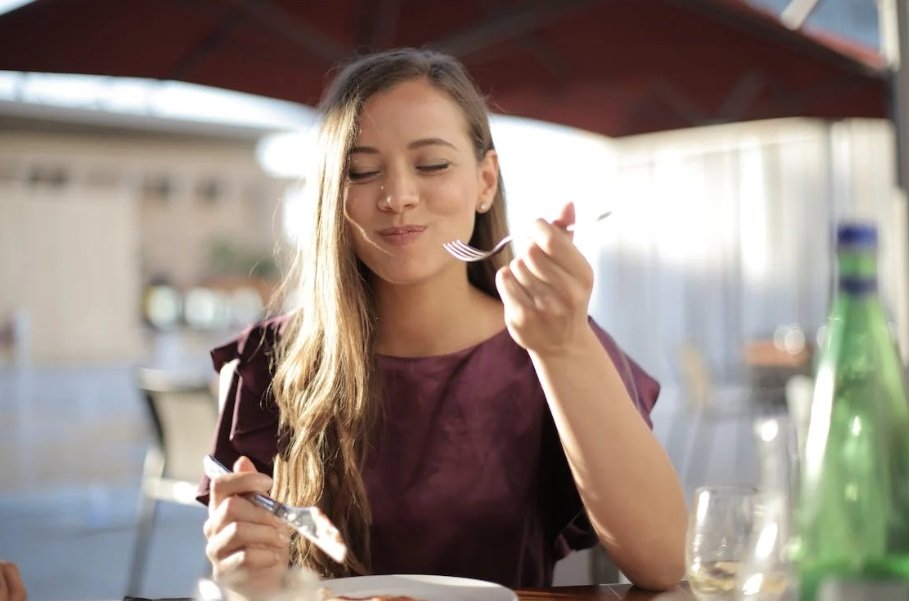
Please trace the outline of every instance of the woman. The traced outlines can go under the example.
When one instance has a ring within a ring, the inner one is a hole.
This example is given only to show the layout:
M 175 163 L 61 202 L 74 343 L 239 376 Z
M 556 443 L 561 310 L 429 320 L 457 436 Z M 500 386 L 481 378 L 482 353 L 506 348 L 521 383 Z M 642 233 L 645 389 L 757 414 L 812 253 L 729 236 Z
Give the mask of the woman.
M 291 560 L 334 576 L 362 573 L 432 573 L 482 578 L 513 587 L 550 585 L 554 562 L 570 551 L 601 542 L 621 570 L 638 586 L 657 589 L 673 586 L 682 574 L 686 514 L 681 489 L 668 459 L 650 431 L 648 415 L 659 388 L 586 314 L 594 273 L 564 228 L 575 221 L 571 203 L 552 224 L 538 219 L 523 251 L 513 261 L 505 252 L 488 261 L 465 264 L 446 254 L 441 245 L 457 238 L 486 249 L 506 233 L 502 182 L 484 103 L 462 66 L 450 57 L 427 50 L 400 49 L 362 57 L 342 70 L 322 101 L 323 125 L 317 174 L 309 183 L 311 211 L 292 278 L 296 310 L 251 329 L 237 340 L 212 352 L 217 366 L 236 365 L 214 454 L 237 472 L 211 481 L 206 548 L 216 576 L 242 567 L 256 574 L 280 573 Z M 261 490 L 294 505 L 319 505 L 337 525 L 351 549 L 349 564 L 339 567 L 301 538 L 290 538 L 275 518 L 236 495 Z

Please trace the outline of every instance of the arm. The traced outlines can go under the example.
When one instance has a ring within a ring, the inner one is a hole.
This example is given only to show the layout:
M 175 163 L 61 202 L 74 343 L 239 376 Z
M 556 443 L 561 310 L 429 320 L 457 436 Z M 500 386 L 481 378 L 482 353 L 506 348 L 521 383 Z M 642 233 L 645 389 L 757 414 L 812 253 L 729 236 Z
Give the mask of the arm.
M 592 524 L 601 542 L 621 570 L 636 584 L 645 588 L 664 589 L 675 585 L 684 573 L 684 545 L 686 513 L 682 492 L 671 463 L 629 397 L 617 371 L 592 330 L 588 342 L 569 352 L 553 356 L 530 353 L 539 375 L 574 478 Z
M 684 573 L 684 543 L 687 514 L 681 488 L 670 461 L 633 404 L 616 369 L 587 321 L 587 309 L 593 281 L 592 269 L 561 228 L 539 220 L 531 243 L 513 262 L 498 273 L 497 284 L 505 305 L 506 322 L 513 338 L 529 352 L 547 399 L 583 503 L 598 537 L 620 569 L 638 586 L 656 589 L 671 588 Z M 563 227 L 573 221 L 573 208 L 569 204 L 558 223 Z

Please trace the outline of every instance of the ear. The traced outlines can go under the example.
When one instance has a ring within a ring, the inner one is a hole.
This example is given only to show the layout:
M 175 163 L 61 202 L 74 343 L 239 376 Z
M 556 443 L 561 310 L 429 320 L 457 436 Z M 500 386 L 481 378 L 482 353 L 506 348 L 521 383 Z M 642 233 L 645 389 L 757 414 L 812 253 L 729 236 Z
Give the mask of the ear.
M 479 191 L 477 202 L 476 211 L 482 213 L 486 212 L 490 209 L 495 197 L 499 185 L 498 178 L 499 169 L 498 162 L 498 157 L 495 150 L 488 150 L 485 156 L 480 162 L 478 166 Z

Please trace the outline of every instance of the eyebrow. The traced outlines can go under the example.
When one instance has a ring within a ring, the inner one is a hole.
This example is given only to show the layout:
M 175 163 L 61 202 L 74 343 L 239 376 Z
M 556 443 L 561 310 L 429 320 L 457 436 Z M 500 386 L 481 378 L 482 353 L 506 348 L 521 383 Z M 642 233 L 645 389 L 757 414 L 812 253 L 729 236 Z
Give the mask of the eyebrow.
M 437 145 L 449 147 L 456 150 L 456 148 L 452 143 L 440 138 L 425 138 L 416 140 L 408 144 L 407 148 L 410 150 L 416 149 L 428 146 L 433 146 Z M 357 153 L 378 154 L 378 149 L 368 146 L 353 146 L 350 151 L 351 154 Z

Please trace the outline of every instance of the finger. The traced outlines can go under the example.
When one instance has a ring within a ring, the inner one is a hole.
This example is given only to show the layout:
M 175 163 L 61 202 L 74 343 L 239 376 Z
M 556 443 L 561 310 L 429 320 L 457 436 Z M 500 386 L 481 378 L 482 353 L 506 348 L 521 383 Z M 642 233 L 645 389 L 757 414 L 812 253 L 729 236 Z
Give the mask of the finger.
M 586 258 L 574 244 L 569 235 L 558 227 L 541 220 L 537 220 L 530 232 L 532 243 L 528 245 L 525 254 L 535 246 L 539 247 L 545 255 L 569 277 L 577 279 L 586 287 L 592 287 L 593 281 L 593 270 Z
M 272 483 L 271 478 L 263 474 L 253 473 L 235 473 L 216 477 L 210 481 L 210 491 L 209 512 L 210 516 L 227 500 L 235 496 L 259 493 L 265 494 L 269 491 Z
M 234 463 L 239 470 L 232 473 L 218 476 L 210 480 L 210 498 L 209 507 L 210 513 L 228 497 L 239 494 L 262 493 L 266 494 L 270 491 L 273 481 L 268 475 L 257 472 L 251 462 L 246 457 L 242 457 Z
M 0 567 L 2 567 L 0 578 L 2 589 L 0 592 L 0 599 L 4 597 L 10 601 L 26 601 L 27 597 L 27 591 L 21 576 L 18 566 L 12 562 L 0 562 Z
M 234 463 L 233 468 L 235 473 L 244 472 L 257 472 L 256 468 L 252 461 L 246 456 L 240 456 Z
M 550 285 L 536 277 L 530 270 L 522 258 L 517 258 L 512 260 L 509 266 L 512 273 L 518 283 L 526 292 L 531 302 L 531 306 L 535 309 L 541 311 L 551 310 L 555 308 L 558 301 L 557 295 Z
M 512 312 L 520 308 L 533 309 L 533 300 L 517 281 L 509 266 L 504 266 L 497 271 L 496 276 L 496 286 L 505 306 L 507 312 Z
M 567 271 L 549 255 L 536 243 L 532 243 L 528 245 L 520 256 L 528 270 L 538 279 L 557 290 L 572 284 L 574 279 L 571 274 Z
M 551 295 L 552 299 L 547 306 L 560 312 L 562 308 L 569 309 L 582 309 L 586 312 L 593 286 L 594 277 L 592 268 L 585 262 L 581 273 L 577 274 L 568 273 L 559 265 L 551 260 L 536 244 L 532 244 L 522 257 L 525 266 L 533 276 L 547 285 L 546 294 Z
M 576 212 L 573 202 L 569 201 L 562 206 L 556 218 L 552 220 L 553 224 L 563 229 L 576 222 Z
M 530 229 L 529 236 L 533 242 L 540 246 L 542 250 L 569 273 L 582 272 L 587 262 L 583 255 L 573 242 L 572 235 L 561 227 L 537 218 Z
M 252 523 L 234 522 L 217 532 L 207 541 L 206 552 L 213 561 L 221 561 L 237 551 L 247 548 L 265 548 L 284 553 L 289 548 L 290 536 L 286 529 Z
M 0 562 L 0 600 L 6 600 L 10 598 L 7 573 L 7 566 L 10 565 L 6 562 Z
M 210 513 L 204 529 L 209 537 L 213 536 L 234 522 L 244 522 L 277 528 L 285 528 L 284 524 L 279 518 L 269 511 L 257 506 L 247 499 L 239 496 L 231 496 Z
M 273 549 L 267 548 L 245 548 L 217 562 L 217 571 L 224 573 L 241 569 L 254 570 L 269 568 L 287 563 L 286 558 L 280 553 Z

